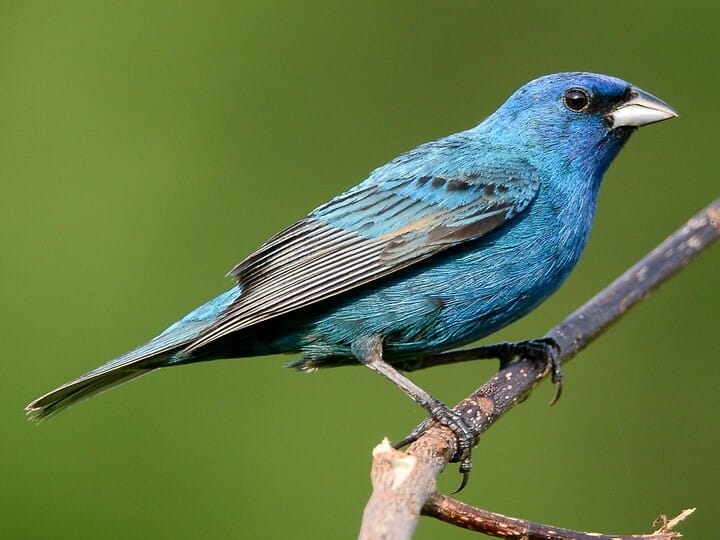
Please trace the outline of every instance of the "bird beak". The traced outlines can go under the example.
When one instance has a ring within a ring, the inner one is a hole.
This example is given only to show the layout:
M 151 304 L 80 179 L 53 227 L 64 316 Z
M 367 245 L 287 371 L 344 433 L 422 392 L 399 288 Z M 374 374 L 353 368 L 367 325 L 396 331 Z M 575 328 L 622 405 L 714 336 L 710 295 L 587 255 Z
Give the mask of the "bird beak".
M 630 98 L 616 106 L 606 117 L 612 129 L 623 126 L 629 126 L 638 127 L 658 122 L 679 116 L 674 109 L 664 102 L 656 97 L 646 92 L 635 87 L 630 87 Z

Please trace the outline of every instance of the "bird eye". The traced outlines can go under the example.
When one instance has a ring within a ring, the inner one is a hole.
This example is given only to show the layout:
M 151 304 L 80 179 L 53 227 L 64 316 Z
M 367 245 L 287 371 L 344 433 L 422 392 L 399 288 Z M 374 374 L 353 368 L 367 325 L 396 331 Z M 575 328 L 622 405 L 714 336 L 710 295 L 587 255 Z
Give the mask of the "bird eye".
M 590 102 L 590 97 L 587 91 L 579 88 L 573 88 L 566 91 L 563 97 L 564 104 L 569 109 L 575 112 L 582 112 L 587 108 Z

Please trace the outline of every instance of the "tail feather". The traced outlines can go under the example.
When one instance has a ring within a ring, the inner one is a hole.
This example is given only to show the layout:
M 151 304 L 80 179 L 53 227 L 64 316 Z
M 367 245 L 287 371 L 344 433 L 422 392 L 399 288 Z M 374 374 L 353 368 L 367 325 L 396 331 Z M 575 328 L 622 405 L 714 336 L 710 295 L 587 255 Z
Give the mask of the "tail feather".
M 163 365 L 169 355 L 175 352 L 179 346 L 177 340 L 171 339 L 166 334 L 162 334 L 146 344 L 115 359 L 51 391 L 31 402 L 25 409 L 28 419 L 38 422 L 68 407 L 77 402 L 93 396 L 99 393 L 145 374 Z
M 68 407 L 77 402 L 95 395 L 101 392 L 148 373 L 162 366 L 193 361 L 192 355 L 177 358 L 177 352 L 201 334 L 231 303 L 241 292 L 237 286 L 193 311 L 146 344 L 111 361 L 55 389 L 31 402 L 25 409 L 28 418 L 38 422 Z
M 79 401 L 89 398 L 113 387 L 151 372 L 152 368 L 147 369 L 127 367 L 112 370 L 101 374 L 90 376 L 85 376 L 65 384 L 58 388 L 38 398 L 29 404 L 25 409 L 27 418 L 38 423 L 47 418 Z

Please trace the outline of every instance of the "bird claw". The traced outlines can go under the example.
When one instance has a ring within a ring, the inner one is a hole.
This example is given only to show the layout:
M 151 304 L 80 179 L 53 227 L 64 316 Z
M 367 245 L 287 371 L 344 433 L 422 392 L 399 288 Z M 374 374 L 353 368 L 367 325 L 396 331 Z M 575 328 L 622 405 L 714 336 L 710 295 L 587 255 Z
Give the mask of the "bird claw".
M 452 494 L 456 494 L 463 490 L 466 486 L 469 480 L 470 472 L 472 468 L 472 462 L 469 454 L 466 460 L 461 461 L 459 469 L 461 476 L 461 480 L 460 484 Z
M 460 462 L 459 472 L 462 476 L 459 487 L 452 493 L 458 493 L 467 485 L 472 467 L 471 452 L 478 436 L 477 429 L 473 426 L 468 425 L 468 420 L 456 411 L 447 407 L 438 401 L 430 411 L 430 415 L 419 424 L 405 437 L 393 445 L 397 449 L 411 444 L 420 438 L 426 431 L 437 423 L 448 427 L 456 437 L 457 443 L 457 450 L 450 462 Z M 508 366 L 516 358 L 523 357 L 543 363 L 550 372 L 552 381 L 555 385 L 555 393 L 549 405 L 556 403 L 562 394 L 563 373 L 559 361 L 560 348 L 555 339 L 549 337 L 513 343 L 504 343 L 493 346 L 493 352 L 499 355 L 501 369 Z
M 452 431 L 456 438 L 457 444 L 457 450 L 450 462 L 460 462 L 459 471 L 462 476 L 460 486 L 452 493 L 458 493 L 468 484 L 470 470 L 472 469 L 471 451 L 476 441 L 477 434 L 474 426 L 469 426 L 467 420 L 458 412 L 439 403 L 431 411 L 431 415 L 418 424 L 404 439 L 392 445 L 397 449 L 413 443 L 418 439 L 431 427 L 438 423 L 445 426 Z
M 405 437 L 401 440 L 393 444 L 393 447 L 397 449 L 410 445 L 418 439 L 431 427 L 437 422 L 432 416 L 429 416 L 420 423 Z
M 563 374 L 558 356 L 560 352 L 560 347 L 556 340 L 549 337 L 531 341 L 536 345 L 540 345 L 536 358 L 546 364 L 546 369 L 550 370 L 551 380 L 555 386 L 555 391 L 553 397 L 550 402 L 550 406 L 554 405 L 561 398 L 563 387 Z
M 515 358 L 524 357 L 544 363 L 546 367 L 550 372 L 552 381 L 555 385 L 555 391 L 550 403 L 551 406 L 557 402 L 562 394 L 563 373 L 560 364 L 558 356 L 560 352 L 560 346 L 554 338 L 547 337 L 542 338 L 512 343 L 506 343 L 500 359 L 500 369 L 502 369 L 511 363 Z

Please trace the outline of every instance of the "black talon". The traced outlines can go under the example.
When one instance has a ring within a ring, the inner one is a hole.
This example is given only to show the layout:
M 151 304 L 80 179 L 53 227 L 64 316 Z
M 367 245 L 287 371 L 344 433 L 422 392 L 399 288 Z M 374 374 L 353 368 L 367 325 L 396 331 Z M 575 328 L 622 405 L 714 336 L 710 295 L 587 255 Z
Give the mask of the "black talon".
M 472 468 L 472 463 L 468 455 L 468 459 L 463 461 L 460 466 L 459 469 L 460 474 L 462 475 L 460 484 L 456 490 L 451 493 L 456 494 L 463 490 L 466 486 L 469 480 L 470 472 Z
M 456 437 L 457 443 L 457 449 L 455 455 L 451 458 L 450 462 L 460 462 L 459 472 L 462 476 L 460 486 L 452 493 L 457 493 L 463 489 L 467 484 L 472 466 L 471 452 L 476 439 L 476 435 L 473 427 L 467 425 L 467 421 L 461 414 L 454 410 L 441 406 L 431 412 L 436 421 L 450 429 Z
M 556 340 L 550 337 L 536 339 L 518 342 L 503 343 L 491 346 L 500 361 L 500 370 L 506 367 L 515 359 L 524 356 L 534 360 L 543 362 L 551 372 L 551 379 L 555 386 L 555 393 L 549 405 L 553 405 L 558 401 L 562 393 L 562 387 L 563 375 L 558 357 L 560 352 L 560 348 Z
M 455 455 L 450 461 L 455 462 L 468 460 L 475 438 L 474 430 L 467 423 L 460 413 L 452 409 L 447 408 L 446 406 L 438 402 L 430 411 L 434 420 L 450 429 L 457 439 L 457 450 Z
M 405 437 L 401 440 L 393 444 L 394 448 L 398 449 L 413 443 L 431 427 L 437 423 L 445 426 L 452 431 L 457 440 L 457 450 L 450 462 L 462 462 L 469 458 L 470 451 L 475 441 L 475 431 L 473 427 L 468 425 L 466 420 L 461 414 L 454 410 L 449 408 L 440 402 L 436 402 L 432 407 L 430 411 L 430 415 L 419 424 Z
M 439 423 L 449 428 L 455 436 L 457 441 L 457 451 L 449 462 L 460 462 L 459 472 L 462 476 L 460 485 L 454 493 L 461 491 L 468 483 L 470 470 L 472 469 L 471 450 L 474 445 L 476 437 L 474 428 L 468 425 L 466 420 L 461 414 L 439 403 L 431 409 L 431 415 L 419 424 L 403 439 L 392 445 L 396 448 L 400 448 L 414 442 L 432 426 Z
M 435 419 L 429 416 L 420 423 L 405 437 L 401 440 L 393 444 L 392 446 L 397 449 L 410 445 L 422 436 L 431 426 L 435 424 Z
M 558 357 L 561 349 L 555 339 L 547 337 L 528 342 L 533 344 L 535 348 L 535 352 L 529 354 L 536 359 L 545 363 L 551 374 L 551 380 L 555 385 L 555 392 L 551 400 L 550 405 L 554 405 L 559 399 L 562 393 L 563 374 Z
M 550 405 L 552 406 L 558 401 L 562 394 L 563 384 L 563 375 L 558 358 L 559 347 L 557 345 L 553 340 L 554 345 L 551 345 L 551 351 L 548 357 L 549 366 L 551 371 L 551 379 L 555 386 L 555 392 L 551 400 Z

